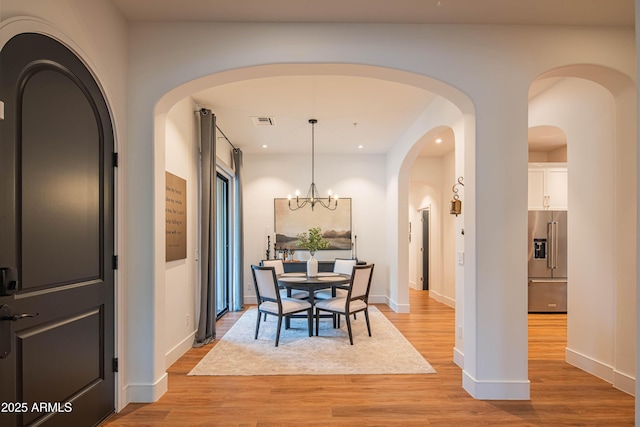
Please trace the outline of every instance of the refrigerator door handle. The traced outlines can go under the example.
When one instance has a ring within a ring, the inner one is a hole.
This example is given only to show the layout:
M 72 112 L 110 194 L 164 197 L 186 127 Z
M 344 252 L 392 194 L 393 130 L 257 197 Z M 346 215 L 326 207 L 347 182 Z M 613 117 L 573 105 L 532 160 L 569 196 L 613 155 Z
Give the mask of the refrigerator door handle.
M 549 243 L 548 245 L 547 262 L 547 268 L 552 269 L 553 267 L 553 256 L 554 252 L 553 237 L 553 231 L 552 222 L 548 222 L 547 225 L 547 239 Z
M 551 241 L 551 250 L 550 257 L 551 263 L 550 268 L 554 269 L 558 269 L 558 222 L 553 220 L 550 224 L 550 233 L 549 237 Z

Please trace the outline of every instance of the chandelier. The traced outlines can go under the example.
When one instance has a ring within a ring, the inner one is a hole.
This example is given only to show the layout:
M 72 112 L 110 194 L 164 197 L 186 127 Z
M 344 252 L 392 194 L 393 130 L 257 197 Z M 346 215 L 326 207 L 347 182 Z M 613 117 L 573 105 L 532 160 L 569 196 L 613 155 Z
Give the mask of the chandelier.
M 324 198 L 320 198 L 318 190 L 314 180 L 315 164 L 315 125 L 318 121 L 315 119 L 310 119 L 309 122 L 312 127 L 312 145 L 311 184 L 305 198 L 300 197 L 300 192 L 296 190 L 295 197 L 295 205 L 293 204 L 291 195 L 288 196 L 288 201 L 289 209 L 293 211 L 303 208 L 309 203 L 313 212 L 316 203 L 317 204 L 329 210 L 335 210 L 337 206 L 338 197 L 337 195 L 333 196 L 330 189 L 328 192 L 328 197 Z

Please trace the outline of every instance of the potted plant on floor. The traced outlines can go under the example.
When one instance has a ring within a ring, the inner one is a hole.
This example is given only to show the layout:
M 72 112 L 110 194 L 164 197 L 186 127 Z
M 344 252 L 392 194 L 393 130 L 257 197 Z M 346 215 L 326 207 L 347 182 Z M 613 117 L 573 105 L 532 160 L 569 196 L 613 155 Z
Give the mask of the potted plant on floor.
M 329 246 L 329 242 L 323 239 L 322 235 L 322 231 L 320 227 L 315 227 L 306 232 L 297 235 L 296 247 L 297 246 L 310 251 L 310 257 L 307 262 L 307 275 L 310 277 L 315 277 L 318 273 L 318 262 L 314 257 L 316 250 L 325 249 Z

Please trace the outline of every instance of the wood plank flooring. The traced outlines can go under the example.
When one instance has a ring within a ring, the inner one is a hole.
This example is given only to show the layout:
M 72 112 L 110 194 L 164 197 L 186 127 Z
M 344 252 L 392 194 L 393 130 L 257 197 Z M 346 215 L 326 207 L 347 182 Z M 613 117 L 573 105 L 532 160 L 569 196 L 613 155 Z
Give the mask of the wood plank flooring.
M 454 339 L 454 310 L 429 298 L 427 292 L 411 291 L 411 314 L 398 314 L 383 305 L 377 306 L 432 365 L 439 372 L 434 375 L 279 376 L 243 377 L 190 377 L 186 375 L 215 343 L 200 349 L 192 349 L 169 369 L 169 390 L 159 401 L 152 404 L 130 404 L 120 413 L 106 421 L 109 426 L 321 426 L 634 426 L 634 398 L 614 388 L 609 384 L 564 362 L 564 351 L 566 344 L 566 315 L 546 314 L 529 315 L 529 376 L 531 383 L 531 401 L 481 401 L 473 399 L 461 386 L 461 369 L 452 362 Z M 217 325 L 218 337 L 230 328 L 242 313 L 228 313 Z

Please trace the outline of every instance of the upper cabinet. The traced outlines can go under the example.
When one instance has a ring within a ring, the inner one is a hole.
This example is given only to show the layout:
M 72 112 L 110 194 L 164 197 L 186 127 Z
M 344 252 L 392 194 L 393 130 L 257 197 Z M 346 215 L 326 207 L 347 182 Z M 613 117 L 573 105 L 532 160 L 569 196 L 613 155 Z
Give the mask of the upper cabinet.
M 567 168 L 565 164 L 556 164 L 552 166 L 549 164 L 530 164 L 528 172 L 528 210 L 566 210 L 568 206 L 568 191 Z

